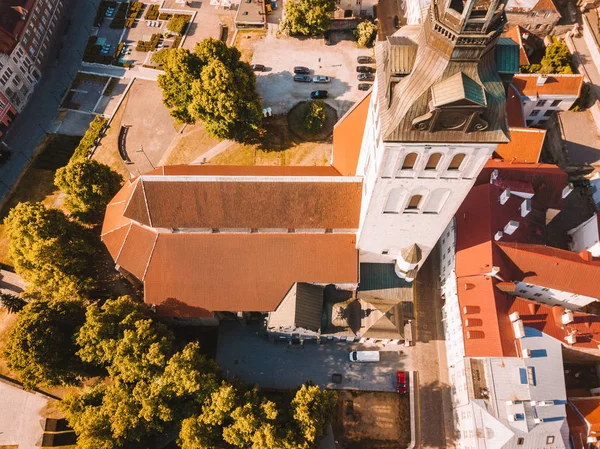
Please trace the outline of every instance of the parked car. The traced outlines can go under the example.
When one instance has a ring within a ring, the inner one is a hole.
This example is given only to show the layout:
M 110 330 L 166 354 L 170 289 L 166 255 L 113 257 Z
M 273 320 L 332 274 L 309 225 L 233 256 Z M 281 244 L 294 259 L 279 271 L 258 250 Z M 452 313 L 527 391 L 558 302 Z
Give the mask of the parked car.
M 253 70 L 254 71 L 258 71 L 262 72 L 265 71 L 265 66 L 261 64 L 252 64 L 251 67 Z
M 375 63 L 375 59 L 369 56 L 358 56 L 357 59 L 357 63 L 360 64 L 373 64 Z
M 297 74 L 293 76 L 293 81 L 298 82 L 311 82 L 312 80 L 313 79 L 309 76 L 307 75 Z
M 294 73 L 297 74 L 308 74 L 310 73 L 310 69 L 306 67 L 299 66 L 295 66 L 297 67 L 294 67 Z
M 371 73 L 361 73 L 357 75 L 357 79 L 360 81 L 373 81 L 374 79 L 374 75 Z
M 406 394 L 407 392 L 407 377 L 406 372 L 398 371 L 396 374 L 396 391 L 401 394 Z
M 315 91 L 312 91 L 310 95 L 311 99 L 326 99 L 328 96 L 328 91 L 324 90 L 319 90 Z
M 319 75 L 313 77 L 313 82 L 316 83 L 328 83 L 331 81 L 330 78 L 331 77 Z
M 360 66 L 357 66 L 356 71 L 359 73 L 375 73 L 376 69 L 373 67 L 366 66 L 362 65 L 358 65 Z
M 380 359 L 380 355 L 379 351 L 351 351 L 349 354 L 349 360 L 352 362 L 378 362 Z
M 358 89 L 361 91 L 368 91 L 372 86 L 372 84 L 364 83 L 362 83 L 358 85 Z

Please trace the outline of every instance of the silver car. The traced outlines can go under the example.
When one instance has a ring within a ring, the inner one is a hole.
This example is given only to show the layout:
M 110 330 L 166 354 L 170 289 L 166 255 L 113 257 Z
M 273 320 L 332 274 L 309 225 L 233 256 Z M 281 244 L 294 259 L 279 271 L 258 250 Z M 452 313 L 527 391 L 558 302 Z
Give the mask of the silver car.
M 313 82 L 316 83 L 328 83 L 331 81 L 330 78 L 331 77 L 319 75 L 313 77 Z

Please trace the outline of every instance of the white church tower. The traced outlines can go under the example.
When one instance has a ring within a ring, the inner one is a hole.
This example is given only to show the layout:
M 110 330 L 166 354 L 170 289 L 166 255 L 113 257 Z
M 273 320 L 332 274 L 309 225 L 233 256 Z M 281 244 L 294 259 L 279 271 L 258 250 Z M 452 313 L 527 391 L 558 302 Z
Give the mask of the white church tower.
M 509 141 L 505 112 L 505 92 L 495 66 L 494 47 L 505 23 L 504 0 L 433 0 L 425 24 L 405 26 L 385 41 L 376 43 L 377 71 L 357 171 L 364 179 L 363 202 L 358 240 L 361 262 L 395 263 L 397 276 L 412 280 L 473 185 L 477 176 L 498 145 Z

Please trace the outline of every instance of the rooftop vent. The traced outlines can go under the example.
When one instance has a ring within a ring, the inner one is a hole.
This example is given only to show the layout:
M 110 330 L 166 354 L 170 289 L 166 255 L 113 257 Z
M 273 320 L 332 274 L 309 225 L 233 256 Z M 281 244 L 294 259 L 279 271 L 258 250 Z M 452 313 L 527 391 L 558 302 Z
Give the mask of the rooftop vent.
M 537 402 L 537 406 L 550 406 L 554 405 L 554 401 L 552 400 L 542 400 Z
M 562 191 L 562 197 L 563 199 L 567 197 L 574 189 L 574 187 L 572 183 L 568 183 Z
M 548 77 L 545 75 L 539 75 L 537 79 L 536 86 L 543 86 L 547 80 Z
M 512 235 L 519 227 L 519 223 L 518 221 L 510 220 L 504 228 L 504 233 L 510 235 Z
M 518 320 L 513 322 L 513 330 L 515 335 L 516 336 L 514 337 L 519 339 L 525 337 L 524 325 L 522 320 Z
M 507 202 L 511 195 L 511 192 L 509 188 L 508 188 L 504 190 L 500 196 L 500 204 L 503 205 Z
M 521 215 L 522 217 L 526 217 L 531 211 L 532 210 L 531 199 L 525 199 L 521 204 Z
M 519 320 L 520 319 L 520 315 L 519 312 L 512 312 L 509 317 L 511 322 L 514 322 Z
M 543 422 L 544 420 L 543 418 L 537 417 L 538 418 L 534 418 L 534 423 L 539 424 Z
M 572 311 L 571 310 L 567 310 L 562 316 L 562 324 L 565 325 L 573 322 L 574 320 L 574 316 Z
M 522 357 L 525 358 L 531 358 L 531 350 L 526 348 L 527 349 L 523 349 L 522 353 Z
M 494 236 L 494 240 L 497 241 L 501 240 L 502 236 L 503 238 L 503 233 L 502 231 L 498 231 Z
M 577 340 L 577 338 L 575 333 L 571 333 L 565 337 L 565 339 L 568 344 L 575 344 Z
M 496 180 L 498 177 L 498 173 L 499 173 L 497 169 L 494 169 L 491 174 L 490 179 L 490 184 L 492 184 L 494 180 Z

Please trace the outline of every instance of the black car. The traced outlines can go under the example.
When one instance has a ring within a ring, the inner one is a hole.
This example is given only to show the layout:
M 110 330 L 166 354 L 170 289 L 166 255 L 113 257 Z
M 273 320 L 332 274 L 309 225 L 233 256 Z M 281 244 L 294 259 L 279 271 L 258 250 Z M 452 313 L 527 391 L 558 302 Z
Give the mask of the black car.
M 315 91 L 312 91 L 310 95 L 311 99 L 326 99 L 328 96 L 328 92 L 325 90 L 319 90 Z
M 299 66 L 295 66 L 297 67 L 294 67 L 294 73 L 297 74 L 308 74 L 310 73 L 310 69 L 306 67 Z
M 399 18 L 396 14 L 396 16 L 394 16 L 394 26 L 396 29 L 400 28 L 399 22 Z
M 360 73 L 362 74 L 358 74 L 357 77 L 358 81 L 373 81 L 374 79 L 374 75 L 371 73 Z
M 357 66 L 356 71 L 359 73 L 375 73 L 376 69 L 373 67 L 366 66 L 360 65 L 361 66 Z
M 373 64 L 375 63 L 375 59 L 369 56 L 358 56 L 357 59 L 357 63 L 360 64 Z
M 372 84 L 365 83 L 361 83 L 358 85 L 358 89 L 361 91 L 368 91 L 372 86 Z
M 312 78 L 308 75 L 297 74 L 293 76 L 293 81 L 298 82 L 311 82 L 312 80 Z
M 252 64 L 251 67 L 253 71 L 259 71 L 261 72 L 265 71 L 265 66 L 261 64 Z

